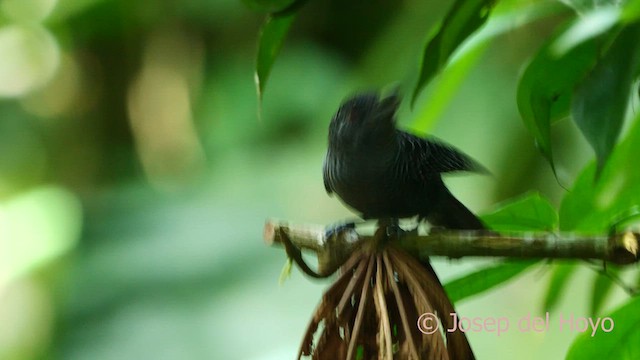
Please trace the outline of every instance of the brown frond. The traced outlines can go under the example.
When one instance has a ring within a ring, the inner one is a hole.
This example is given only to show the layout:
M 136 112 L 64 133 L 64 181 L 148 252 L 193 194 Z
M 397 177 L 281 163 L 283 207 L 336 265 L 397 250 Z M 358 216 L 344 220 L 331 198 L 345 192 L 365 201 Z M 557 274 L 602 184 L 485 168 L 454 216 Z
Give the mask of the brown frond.
M 429 263 L 421 263 L 410 255 L 388 243 L 379 243 L 357 248 L 341 270 L 342 274 L 326 292 L 317 308 L 305 334 L 298 358 L 325 359 L 386 359 L 431 359 L 435 360 L 456 359 L 474 359 L 473 354 L 464 333 L 460 331 L 450 333 L 445 330 L 453 327 L 452 315 L 455 311 Z M 422 332 L 418 327 L 418 319 L 425 313 L 435 314 L 438 330 L 431 333 Z

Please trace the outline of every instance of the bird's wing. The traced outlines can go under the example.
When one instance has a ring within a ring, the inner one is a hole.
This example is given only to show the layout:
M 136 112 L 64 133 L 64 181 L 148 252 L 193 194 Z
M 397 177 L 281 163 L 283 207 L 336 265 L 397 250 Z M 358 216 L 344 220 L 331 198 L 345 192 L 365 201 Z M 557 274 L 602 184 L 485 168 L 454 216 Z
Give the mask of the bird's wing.
M 323 180 L 325 189 L 328 194 L 332 194 L 333 190 L 331 186 L 330 176 L 327 163 L 328 161 L 327 156 L 324 161 L 323 168 Z
M 398 130 L 398 137 L 401 144 L 399 157 L 405 163 L 406 171 L 413 172 L 421 178 L 431 176 L 437 173 L 442 173 L 460 171 L 468 171 L 484 173 L 489 173 L 486 169 L 477 162 L 453 147 L 433 138 L 426 139 Z

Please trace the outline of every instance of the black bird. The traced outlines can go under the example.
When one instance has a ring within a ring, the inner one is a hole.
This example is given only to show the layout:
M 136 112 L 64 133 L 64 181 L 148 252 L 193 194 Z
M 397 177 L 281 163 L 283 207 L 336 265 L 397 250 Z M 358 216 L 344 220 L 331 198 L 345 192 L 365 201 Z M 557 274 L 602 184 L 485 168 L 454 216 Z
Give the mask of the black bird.
M 329 127 L 328 148 L 323 169 L 324 186 L 329 194 L 336 193 L 346 205 L 359 212 L 363 219 L 391 220 L 392 225 L 397 219 L 416 216 L 428 220 L 431 224 L 451 229 L 486 229 L 482 222 L 450 193 L 442 181 L 441 174 L 456 171 L 486 171 L 481 165 L 452 147 L 432 138 L 422 138 L 397 129 L 395 115 L 401 99 L 394 95 L 380 99 L 375 93 L 356 96 L 344 102 L 334 116 Z M 459 330 L 447 333 L 447 351 L 451 359 L 474 359 L 474 355 L 464 332 Z M 420 261 L 437 285 L 427 294 L 429 302 L 445 309 L 455 310 L 430 263 L 426 259 Z M 444 317 L 451 314 L 440 314 L 440 320 L 445 323 Z
M 343 103 L 332 119 L 329 127 L 328 148 L 323 169 L 324 186 L 329 194 L 336 193 L 346 205 L 358 212 L 363 219 L 394 219 L 418 216 L 420 220 L 425 219 L 431 224 L 451 229 L 484 229 L 482 222 L 468 209 L 451 194 L 442 181 L 441 174 L 456 171 L 467 171 L 486 172 L 482 166 L 456 149 L 432 138 L 422 138 L 397 129 L 395 114 L 400 102 L 399 96 L 393 95 L 380 99 L 376 93 L 353 96 Z

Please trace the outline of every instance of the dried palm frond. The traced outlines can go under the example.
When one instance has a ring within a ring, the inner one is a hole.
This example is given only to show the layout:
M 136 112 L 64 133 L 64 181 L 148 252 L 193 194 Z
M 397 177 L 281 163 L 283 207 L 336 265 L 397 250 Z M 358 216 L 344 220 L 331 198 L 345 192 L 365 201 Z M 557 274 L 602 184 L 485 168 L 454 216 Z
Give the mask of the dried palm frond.
M 305 333 L 298 358 L 325 359 L 474 359 L 473 354 L 464 333 L 459 330 L 451 333 L 445 330 L 454 328 L 452 315 L 455 311 L 435 273 L 429 263 L 422 263 L 391 243 L 380 241 L 357 248 L 341 269 L 341 275 L 325 293 Z M 431 332 L 419 328 L 418 320 L 422 314 L 433 314 Z M 380 228 L 375 237 L 380 239 L 384 235 Z

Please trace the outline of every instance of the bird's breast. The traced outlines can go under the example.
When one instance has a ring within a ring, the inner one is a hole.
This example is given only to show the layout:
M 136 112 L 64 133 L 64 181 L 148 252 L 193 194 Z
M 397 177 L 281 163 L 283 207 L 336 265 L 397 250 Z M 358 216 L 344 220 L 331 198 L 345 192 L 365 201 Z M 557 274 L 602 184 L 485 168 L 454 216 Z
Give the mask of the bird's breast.
M 328 169 L 329 181 L 333 190 L 345 204 L 368 217 L 380 217 L 387 216 L 390 211 L 395 213 L 394 207 L 404 202 L 400 197 L 404 196 L 405 192 L 398 189 L 405 184 L 400 184 L 393 174 L 394 168 L 387 160 L 373 157 L 336 157 L 329 160 Z

